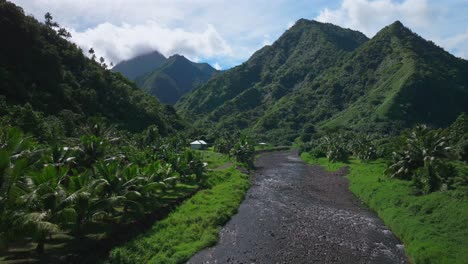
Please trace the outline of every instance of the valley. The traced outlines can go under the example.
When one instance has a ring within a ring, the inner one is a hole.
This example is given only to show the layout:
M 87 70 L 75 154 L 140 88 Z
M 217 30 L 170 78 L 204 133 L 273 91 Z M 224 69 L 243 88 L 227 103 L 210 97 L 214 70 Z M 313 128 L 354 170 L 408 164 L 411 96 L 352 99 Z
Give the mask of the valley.
M 93 38 L 92 30 L 76 30 L 73 25 L 93 16 L 62 22 L 47 11 L 42 18 L 32 15 L 29 2 L 0 0 L 0 35 L 9 36 L 0 41 L 0 263 L 427 263 L 466 263 L 468 240 L 468 61 L 426 39 L 398 20 L 388 23 L 373 35 L 333 24 L 309 19 L 295 19 L 275 41 L 265 43 L 242 62 L 222 70 L 218 62 L 240 56 L 227 47 L 227 43 L 211 24 L 199 34 L 180 27 L 183 18 L 163 26 L 147 21 L 154 31 L 141 34 L 142 26 L 131 26 L 132 17 L 116 17 L 121 25 L 104 22 L 97 29 L 114 30 L 112 42 L 102 33 L 92 47 L 87 41 Z M 125 30 L 139 30 L 130 38 L 124 40 Z M 251 35 L 245 34 L 230 44 L 245 41 Z M 209 55 L 199 57 L 194 46 Z M 173 36 L 168 29 L 176 26 Z M 152 32 L 161 34 L 152 39 Z

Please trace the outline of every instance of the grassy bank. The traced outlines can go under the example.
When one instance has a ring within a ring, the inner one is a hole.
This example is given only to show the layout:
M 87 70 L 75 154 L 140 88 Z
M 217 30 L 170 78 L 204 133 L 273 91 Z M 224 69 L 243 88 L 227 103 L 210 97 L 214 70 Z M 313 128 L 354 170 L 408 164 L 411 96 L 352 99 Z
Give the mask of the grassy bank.
M 181 263 L 186 261 L 194 254 L 204 248 L 216 243 L 220 227 L 229 220 L 231 216 L 235 214 L 249 186 L 248 176 L 239 172 L 233 165 L 226 169 L 209 171 L 208 183 L 209 187 L 205 190 L 199 192 L 182 204 L 164 220 L 156 223 L 149 231 L 120 247 L 113 249 L 110 255 L 111 263 Z M 209 166 L 213 168 L 223 164 L 223 157 L 213 153 L 206 153 L 207 157 L 210 157 Z
M 323 165 L 327 170 L 335 170 L 343 166 L 350 166 L 350 172 L 347 177 L 350 181 L 350 190 L 376 212 L 385 223 L 405 244 L 405 251 L 412 263 L 467 263 L 468 255 L 468 194 L 457 191 L 435 192 L 427 195 L 415 196 L 410 182 L 387 178 L 382 175 L 386 165 L 380 161 L 363 164 L 353 159 L 348 163 L 329 163 L 326 158 L 315 159 L 305 152 L 301 156 L 307 163 Z

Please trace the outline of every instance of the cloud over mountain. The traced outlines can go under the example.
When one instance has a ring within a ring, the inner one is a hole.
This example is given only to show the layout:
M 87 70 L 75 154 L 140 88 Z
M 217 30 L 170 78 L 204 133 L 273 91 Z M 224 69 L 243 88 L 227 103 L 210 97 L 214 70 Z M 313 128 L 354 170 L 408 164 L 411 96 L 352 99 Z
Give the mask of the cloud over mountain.
M 98 55 L 102 56 L 115 63 L 155 50 L 159 51 L 166 56 L 169 56 L 176 53 L 185 55 L 190 58 L 195 58 L 201 56 L 207 58 L 219 56 L 228 56 L 232 55 L 232 49 L 212 25 L 207 25 L 205 29 L 200 31 L 188 31 L 182 28 L 171 29 L 154 21 L 147 21 L 146 23 L 137 25 L 123 24 L 118 26 L 110 23 L 104 23 L 81 32 L 70 29 L 73 38 L 72 40 L 85 49 L 93 47 Z
M 338 8 L 334 9 L 324 8 L 316 18 L 319 22 L 327 22 L 354 29 L 359 30 L 371 37 L 380 29 L 384 26 L 389 24 L 396 20 L 402 20 L 403 23 L 415 28 L 424 29 L 430 26 L 432 21 L 437 13 L 431 8 L 426 0 L 406 0 L 399 2 L 388 0 L 378 0 L 374 1 L 366 0 L 343 0 Z
M 297 20 L 301 18 L 312 18 L 361 31 L 370 36 L 374 35 L 378 29 L 396 20 L 400 20 L 424 37 L 433 41 L 458 56 L 468 58 L 468 49 L 462 40 L 467 29 L 468 19 L 465 15 L 468 11 L 467 1 L 453 0 L 440 1 L 430 0 L 301 0 L 294 1 L 282 0 L 240 0 L 236 1 L 224 0 L 177 1 L 155 0 L 84 0 L 80 1 L 62 0 L 11 0 L 24 8 L 26 12 L 41 20 L 46 12 L 51 12 L 55 19 L 72 32 L 73 40 L 85 49 L 90 46 L 94 47 L 98 55 L 116 63 L 124 59 L 156 49 L 168 57 L 177 52 L 195 61 L 207 61 L 213 64 L 217 63 L 224 69 L 244 62 L 257 50 L 278 37 Z

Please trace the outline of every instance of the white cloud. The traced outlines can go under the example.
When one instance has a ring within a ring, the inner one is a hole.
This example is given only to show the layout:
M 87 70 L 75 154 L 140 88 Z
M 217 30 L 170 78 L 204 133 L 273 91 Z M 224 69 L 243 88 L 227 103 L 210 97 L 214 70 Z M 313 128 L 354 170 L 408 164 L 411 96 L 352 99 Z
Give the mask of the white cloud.
M 198 58 L 203 61 L 216 59 L 223 67 L 230 67 L 247 59 L 253 52 L 262 46 L 265 34 L 270 34 L 275 38 L 285 29 L 277 24 L 285 24 L 292 19 L 277 12 L 284 10 L 283 6 L 292 6 L 288 0 L 240 0 L 236 1 L 224 0 L 179 0 L 175 1 L 157 0 L 11 0 L 24 8 L 27 14 L 32 14 L 41 21 L 45 12 L 51 12 L 55 20 L 71 31 L 74 41 L 84 48 L 94 46 L 98 56 L 104 56 L 107 60 L 118 61 L 152 48 L 157 48 L 166 55 L 171 55 L 176 52 L 191 58 Z M 131 37 L 137 39 L 125 39 Z
M 222 68 L 218 62 L 215 62 L 213 66 L 213 68 L 215 68 L 217 70 L 222 70 Z
M 225 69 L 245 61 L 255 51 L 276 39 L 284 32 L 285 26 L 292 26 L 297 19 L 315 17 L 320 20 L 359 30 L 370 36 L 384 26 L 398 19 L 422 36 L 433 40 L 449 38 L 468 30 L 467 5 L 460 0 L 300 0 L 295 1 L 285 0 L 169 0 L 9 0 L 25 8 L 25 12 L 41 20 L 46 12 L 51 12 L 55 20 L 73 33 L 73 40 L 84 47 L 94 46 L 99 56 L 103 55 L 109 60 L 117 61 L 153 48 L 157 48 L 166 55 L 172 52 L 178 52 L 192 59 L 216 61 Z M 463 50 L 462 43 L 451 49 Z
M 142 26 L 152 29 L 148 24 L 150 20 L 159 27 L 172 31 L 180 30 L 186 33 L 202 34 L 211 26 L 216 33 L 210 36 L 220 36 L 228 45 L 232 51 L 229 56 L 225 51 L 207 53 L 212 54 L 217 58 L 205 57 L 206 51 L 191 55 L 203 61 L 218 61 L 223 68 L 228 68 L 243 62 L 265 42 L 264 35 L 269 34 L 272 40 L 276 39 L 284 30 L 288 22 L 311 16 L 311 10 L 322 8 L 327 3 L 323 0 L 300 0 L 292 2 L 288 0 L 183 0 L 37 0 L 9 0 L 24 8 L 25 12 L 33 15 L 41 21 L 46 12 L 51 12 L 57 22 L 74 32 L 73 40 L 86 45 L 95 45 L 97 51 L 117 61 L 117 58 L 127 58 L 132 52 L 128 51 L 130 47 L 125 40 L 126 46 L 121 46 L 122 40 L 106 41 L 105 35 L 94 36 L 97 40 L 91 41 L 90 36 L 92 31 L 98 31 L 102 34 L 107 34 L 102 28 L 110 29 L 112 24 L 112 32 L 126 24 L 131 28 Z M 139 50 L 154 46 L 163 46 L 165 36 L 159 37 L 153 32 L 147 31 L 144 35 L 153 35 L 154 39 L 159 38 L 158 45 L 154 45 L 155 39 L 151 45 L 144 44 L 137 46 Z M 175 50 L 185 50 L 184 47 L 193 50 L 194 44 L 185 47 L 189 42 L 180 43 L 173 41 L 181 45 Z M 104 44 L 110 44 L 110 48 L 104 48 Z
M 103 56 L 107 61 L 111 61 L 115 64 L 122 60 L 128 59 L 154 50 L 160 51 L 163 55 L 168 56 L 175 54 L 181 54 L 191 59 L 198 60 L 198 57 L 210 58 L 218 56 L 232 56 L 232 49 L 216 30 L 212 25 L 207 25 L 205 29 L 201 31 L 195 32 L 188 31 L 181 28 L 169 28 L 159 24 L 154 21 L 146 21 L 145 23 L 137 25 L 122 24 L 118 26 L 110 23 L 103 23 L 81 32 L 70 29 L 72 36 L 72 40 L 85 50 L 93 47 L 98 57 Z
M 435 11 L 430 8 L 426 0 L 405 0 L 401 2 L 396 2 L 389 0 L 377 0 L 373 1 L 367 0 L 343 0 L 339 8 L 331 10 L 325 7 L 315 19 L 322 22 L 327 22 L 350 28 L 356 29 L 371 37 L 379 30 L 383 27 L 397 20 L 401 20 L 406 25 L 415 28 L 424 30 L 430 27 L 434 19 Z

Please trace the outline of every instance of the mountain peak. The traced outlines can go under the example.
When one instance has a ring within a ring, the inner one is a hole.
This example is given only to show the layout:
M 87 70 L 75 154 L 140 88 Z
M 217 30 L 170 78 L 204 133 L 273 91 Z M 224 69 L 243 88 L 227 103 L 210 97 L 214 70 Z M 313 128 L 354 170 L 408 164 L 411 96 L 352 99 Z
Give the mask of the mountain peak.
M 112 70 L 112 71 L 121 73 L 125 76 L 130 79 L 134 79 L 139 76 L 152 71 L 157 68 L 164 63 L 167 59 L 159 52 L 155 50 L 151 52 L 140 55 L 128 60 L 123 61 L 117 64 Z
M 405 27 L 402 23 L 401 21 L 397 20 L 395 21 L 391 24 L 390 25 L 390 26 L 394 27 L 398 27 L 402 28 L 400 27 Z
M 396 21 L 380 30 L 376 35 L 376 36 L 381 35 L 385 35 L 387 34 L 396 36 L 413 35 L 417 35 L 414 33 L 407 27 L 398 20 L 396 20 Z
M 174 57 L 175 58 L 186 58 L 186 57 L 180 54 L 174 54 L 170 56 L 170 58 Z
M 183 95 L 191 91 L 200 84 L 204 83 L 216 73 L 216 70 L 206 63 L 196 63 L 191 61 L 184 56 L 179 54 L 174 54 L 167 59 L 165 63 L 155 70 L 136 79 L 137 83 L 146 92 L 157 97 L 162 103 L 173 104 Z
M 175 55 L 171 55 L 168 59 L 169 60 L 182 61 L 186 61 L 190 62 L 191 61 L 184 56 L 179 54 L 173 54 Z
M 291 28 L 297 28 L 315 26 L 322 26 L 329 23 L 324 23 L 314 20 L 310 20 L 302 18 L 298 20 L 297 20 Z

